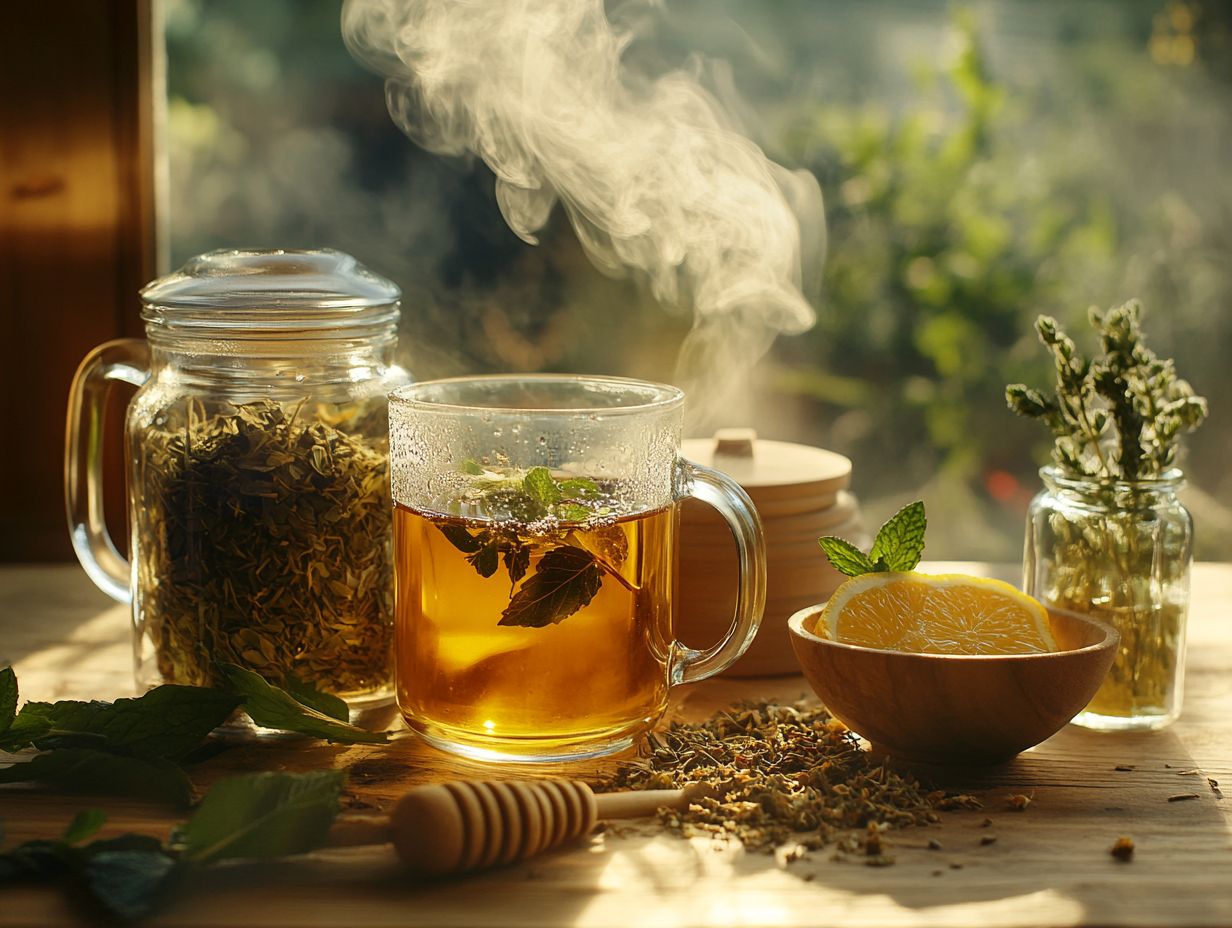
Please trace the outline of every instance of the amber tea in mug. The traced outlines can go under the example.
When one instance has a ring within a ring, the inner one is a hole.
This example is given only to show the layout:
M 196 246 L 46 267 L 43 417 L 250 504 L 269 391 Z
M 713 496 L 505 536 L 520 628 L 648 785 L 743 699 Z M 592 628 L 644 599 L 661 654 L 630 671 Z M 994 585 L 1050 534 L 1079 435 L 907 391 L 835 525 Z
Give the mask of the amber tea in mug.
M 396 392 L 391 399 L 391 459 L 395 504 L 395 670 L 398 705 L 410 726 L 439 747 L 483 759 L 551 760 L 598 755 L 624 748 L 662 716 L 671 684 L 709 677 L 740 657 L 756 630 L 764 601 L 764 559 L 759 523 L 742 490 L 724 476 L 686 462 L 677 455 L 683 394 L 671 387 L 613 378 L 539 377 L 475 378 L 420 384 Z M 729 519 L 741 558 L 741 595 L 731 630 L 721 643 L 700 654 L 673 641 L 676 579 L 677 500 L 691 494 L 712 503 Z

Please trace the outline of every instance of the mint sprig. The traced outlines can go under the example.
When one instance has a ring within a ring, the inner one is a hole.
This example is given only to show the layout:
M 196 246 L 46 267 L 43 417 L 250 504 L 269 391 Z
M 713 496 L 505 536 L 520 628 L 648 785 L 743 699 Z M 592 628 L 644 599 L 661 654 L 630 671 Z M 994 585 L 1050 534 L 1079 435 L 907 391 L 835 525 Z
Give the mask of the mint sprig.
M 598 592 L 605 572 L 626 586 L 630 585 L 619 571 L 628 554 L 627 538 L 618 526 L 574 527 L 593 518 L 609 515 L 611 510 L 602 504 L 602 490 L 594 481 L 584 477 L 556 478 L 548 468 L 540 466 L 524 471 L 513 469 L 491 469 L 468 459 L 460 470 L 472 480 L 463 500 L 489 513 L 506 515 L 516 521 L 548 524 L 535 530 L 535 544 L 549 548 L 528 577 L 532 550 L 515 527 L 496 522 L 468 527 L 454 523 L 438 524 L 438 528 L 482 578 L 492 578 L 503 561 L 510 580 L 510 603 L 497 624 L 504 626 L 539 627 L 556 624 L 585 607 Z M 563 523 L 558 533 L 552 533 L 552 526 Z
M 867 555 L 846 540 L 833 536 L 823 536 L 817 541 L 834 568 L 847 576 L 857 576 L 868 573 L 885 572 L 910 572 L 917 566 L 923 553 L 927 520 L 923 501 L 915 501 L 902 508 L 881 526 L 871 549 Z
M 167 844 L 153 836 L 130 833 L 90 842 L 107 818 L 101 810 L 87 808 L 78 814 L 59 838 L 30 840 L 0 853 L 0 888 L 19 883 L 61 883 L 77 897 L 88 899 L 110 923 L 130 923 L 151 913 L 186 871 L 223 860 L 276 858 L 311 851 L 323 846 L 340 807 L 345 771 L 311 771 L 298 773 L 262 772 L 230 777 L 219 781 L 207 792 L 189 819 L 176 829 Z

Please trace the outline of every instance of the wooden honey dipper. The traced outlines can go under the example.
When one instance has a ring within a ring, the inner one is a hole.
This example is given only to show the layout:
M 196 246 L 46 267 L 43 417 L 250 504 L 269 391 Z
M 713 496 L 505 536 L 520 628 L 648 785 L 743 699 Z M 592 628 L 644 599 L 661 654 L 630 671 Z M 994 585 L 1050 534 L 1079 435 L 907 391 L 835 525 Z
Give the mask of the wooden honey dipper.
M 376 816 L 340 816 L 329 834 L 329 846 L 351 846 L 392 842 L 402 862 L 414 873 L 431 876 L 455 874 L 513 863 L 590 833 L 598 820 L 652 815 L 660 807 L 684 808 L 693 797 L 695 790 L 655 790 L 595 794 L 587 784 L 577 781 L 555 779 L 531 781 L 461 781 L 416 787 L 402 797 L 387 818 Z

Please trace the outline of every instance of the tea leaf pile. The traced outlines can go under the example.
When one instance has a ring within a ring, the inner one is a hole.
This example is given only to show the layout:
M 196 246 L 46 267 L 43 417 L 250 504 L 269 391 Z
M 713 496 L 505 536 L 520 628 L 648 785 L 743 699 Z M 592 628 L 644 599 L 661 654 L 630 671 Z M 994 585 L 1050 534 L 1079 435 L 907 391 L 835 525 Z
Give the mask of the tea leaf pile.
M 361 695 L 388 686 L 392 629 L 391 510 L 386 442 L 346 432 L 323 421 L 300 421 L 303 403 L 289 413 L 273 401 L 234 406 L 234 412 L 207 415 L 194 406 L 184 429 L 152 429 L 142 435 L 135 514 L 138 543 L 140 612 L 154 646 L 159 670 L 165 680 L 201 685 L 213 684 L 217 662 L 237 663 L 275 681 L 295 677 L 340 695 Z
M 821 707 L 753 703 L 739 705 L 700 724 L 677 723 L 648 737 L 648 757 L 624 764 L 599 784 L 603 790 L 684 788 L 695 783 L 707 785 L 706 795 L 696 798 L 686 811 L 661 811 L 663 822 L 686 837 L 711 835 L 738 839 L 748 849 L 769 851 L 791 840 L 813 849 L 838 840 L 847 829 L 875 826 L 897 827 L 935 823 L 942 794 L 927 794 L 913 777 L 894 772 L 861 748 L 856 738 Z

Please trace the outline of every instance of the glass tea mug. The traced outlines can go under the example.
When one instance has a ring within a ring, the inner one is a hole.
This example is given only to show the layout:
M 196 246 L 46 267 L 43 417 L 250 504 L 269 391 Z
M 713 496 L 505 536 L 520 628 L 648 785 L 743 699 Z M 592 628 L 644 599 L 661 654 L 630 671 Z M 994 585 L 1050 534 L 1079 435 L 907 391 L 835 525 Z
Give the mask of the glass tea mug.
M 725 669 L 745 651 L 758 629 L 765 600 L 765 551 L 760 521 L 745 492 L 728 477 L 679 456 L 684 393 L 673 387 L 618 378 L 542 375 L 464 378 L 411 385 L 393 393 L 390 405 L 396 575 L 395 673 L 398 704 L 409 726 L 437 747 L 480 759 L 543 761 L 599 756 L 626 748 L 663 714 L 672 685 L 704 679 Z M 673 640 L 673 613 L 686 605 L 677 602 L 678 501 L 695 497 L 717 508 L 730 526 L 739 557 L 739 590 L 733 622 L 721 641 L 701 653 Z
M 136 679 L 143 688 L 163 682 L 210 685 L 221 661 L 241 665 L 276 683 L 299 680 L 361 705 L 390 700 L 393 586 L 388 468 L 387 395 L 410 379 L 393 361 L 400 293 L 397 287 L 336 250 L 308 251 L 216 251 L 201 256 L 142 290 L 146 339 L 104 343 L 83 360 L 71 387 L 66 450 L 66 501 L 73 546 L 85 570 L 100 588 L 119 601 L 133 604 Z M 127 559 L 117 551 L 104 523 L 101 463 L 103 409 L 109 385 L 117 380 L 139 387 L 126 410 L 125 433 L 130 538 Z

